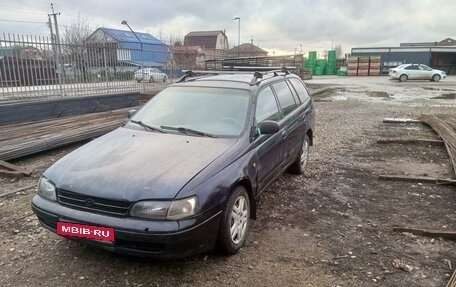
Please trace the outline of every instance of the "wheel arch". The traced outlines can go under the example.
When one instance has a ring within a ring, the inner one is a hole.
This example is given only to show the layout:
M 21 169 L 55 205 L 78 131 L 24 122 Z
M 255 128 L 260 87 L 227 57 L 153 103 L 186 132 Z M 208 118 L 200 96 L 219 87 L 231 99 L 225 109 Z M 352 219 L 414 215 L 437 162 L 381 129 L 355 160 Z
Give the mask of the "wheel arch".
M 248 178 L 241 178 L 235 183 L 234 183 L 230 189 L 230 193 L 234 191 L 234 190 L 237 186 L 241 186 L 245 188 L 249 197 L 250 205 L 250 218 L 252 219 L 256 219 L 257 209 L 256 200 L 253 192 L 253 188 L 251 182 Z
M 438 76 L 440 81 L 441 78 L 442 80 L 442 76 L 438 73 L 436 73 L 432 75 L 431 79 L 434 81 L 434 77 Z
M 306 133 L 307 137 L 308 135 L 309 141 L 309 143 L 312 147 L 313 145 L 313 132 L 311 128 L 309 128 Z
M 408 76 L 406 73 L 401 73 L 399 77 L 398 76 L 399 81 L 403 81 L 401 80 L 402 76 L 405 76 L 407 81 L 409 77 Z

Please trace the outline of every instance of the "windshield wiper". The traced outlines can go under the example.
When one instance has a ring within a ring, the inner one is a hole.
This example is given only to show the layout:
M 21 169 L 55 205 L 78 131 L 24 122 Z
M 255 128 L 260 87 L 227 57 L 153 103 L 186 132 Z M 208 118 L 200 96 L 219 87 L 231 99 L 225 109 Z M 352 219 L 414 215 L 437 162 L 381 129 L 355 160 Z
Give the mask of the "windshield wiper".
M 146 124 L 141 121 L 130 120 L 130 122 L 134 123 L 143 127 L 146 129 L 154 131 L 157 131 L 162 133 L 166 133 L 166 132 L 159 128 L 151 126 Z
M 187 134 L 193 134 L 207 137 L 216 138 L 217 136 L 212 134 L 201 131 L 196 130 L 188 128 L 182 127 L 163 126 L 160 126 L 160 128 L 165 129 L 172 130 Z

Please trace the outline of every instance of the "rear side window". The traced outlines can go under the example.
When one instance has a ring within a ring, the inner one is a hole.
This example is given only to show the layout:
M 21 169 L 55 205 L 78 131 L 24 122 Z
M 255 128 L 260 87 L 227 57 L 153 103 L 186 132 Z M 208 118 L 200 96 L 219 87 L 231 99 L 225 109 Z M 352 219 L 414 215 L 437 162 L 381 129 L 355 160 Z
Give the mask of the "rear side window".
M 301 81 L 295 78 L 290 79 L 290 81 L 302 103 L 306 102 L 309 98 L 310 97 L 305 87 Z
M 257 103 L 256 108 L 256 113 L 255 115 L 257 123 L 267 120 L 278 121 L 279 119 L 279 111 L 276 100 L 271 88 L 267 87 L 261 91 L 258 95 Z
M 405 68 L 407 70 L 419 70 L 419 67 L 416 65 L 412 65 Z
M 287 84 L 283 81 L 272 85 L 277 95 L 278 100 L 283 114 L 285 116 L 291 113 L 297 106 L 297 105 L 291 92 Z

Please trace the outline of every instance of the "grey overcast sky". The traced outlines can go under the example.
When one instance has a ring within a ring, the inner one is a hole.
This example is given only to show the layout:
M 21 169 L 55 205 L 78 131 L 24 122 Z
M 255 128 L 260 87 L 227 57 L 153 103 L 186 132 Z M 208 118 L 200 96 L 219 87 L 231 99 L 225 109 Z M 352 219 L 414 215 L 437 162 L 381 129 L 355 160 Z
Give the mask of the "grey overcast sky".
M 352 47 L 398 46 L 400 42 L 438 41 L 448 37 L 456 38 L 456 0 L 432 0 L 353 0 L 339 1 L 321 0 L 317 1 L 301 0 L 234 0 L 230 1 L 190 0 L 159 1 L 145 0 L 54 0 L 55 10 L 61 13 L 58 19 L 60 25 L 68 25 L 77 21 L 78 16 L 89 21 L 93 29 L 98 27 L 125 28 L 119 23 L 123 20 L 127 20 L 131 27 L 137 31 L 148 32 L 157 37 L 184 37 L 188 32 L 198 30 L 226 30 L 231 47 L 237 44 L 237 22 L 232 19 L 236 17 L 241 17 L 241 42 L 249 42 L 253 36 L 254 44 L 274 53 L 294 53 L 295 47 L 299 52 L 302 44 L 303 51 L 329 49 L 333 39 L 335 45 L 340 43 L 345 53 L 349 52 Z M 50 2 L 43 0 L 0 0 L 0 32 L 39 35 L 49 35 L 49 29 L 44 23 L 50 10 Z M 6 20 L 41 22 L 39 23 L 26 23 L 10 22 Z

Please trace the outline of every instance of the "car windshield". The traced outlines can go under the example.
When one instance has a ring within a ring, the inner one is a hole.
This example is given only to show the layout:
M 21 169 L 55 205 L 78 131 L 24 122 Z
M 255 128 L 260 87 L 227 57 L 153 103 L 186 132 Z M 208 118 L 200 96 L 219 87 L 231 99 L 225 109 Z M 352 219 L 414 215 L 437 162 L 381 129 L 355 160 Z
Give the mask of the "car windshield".
M 200 136 L 207 135 L 221 137 L 230 137 L 239 136 L 244 129 L 248 113 L 250 100 L 250 93 L 246 91 L 234 89 L 213 88 L 203 87 L 169 87 L 154 97 L 139 111 L 132 117 L 129 125 L 135 122 L 140 122 L 148 126 L 161 129 L 167 132 L 175 132 Z

